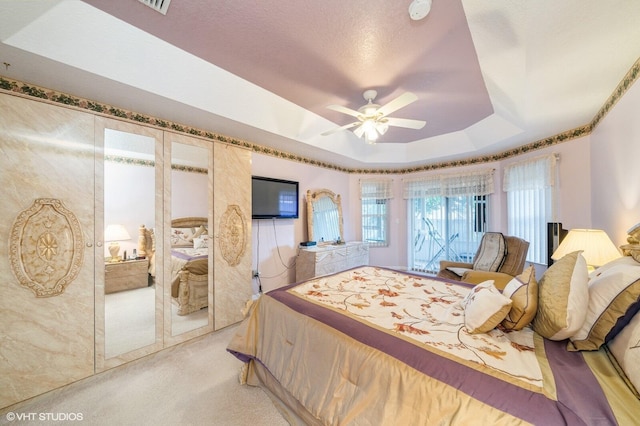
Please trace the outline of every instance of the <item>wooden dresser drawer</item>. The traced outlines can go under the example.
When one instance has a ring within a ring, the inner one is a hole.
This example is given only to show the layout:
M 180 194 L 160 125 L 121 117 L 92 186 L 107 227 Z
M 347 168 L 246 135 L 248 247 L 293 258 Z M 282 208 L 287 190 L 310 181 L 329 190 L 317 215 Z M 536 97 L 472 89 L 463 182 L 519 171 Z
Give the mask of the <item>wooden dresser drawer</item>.
M 306 280 L 314 277 L 339 272 L 356 266 L 367 265 L 369 261 L 369 248 L 367 243 L 359 242 L 350 242 L 343 245 L 335 245 L 319 246 L 300 249 L 296 261 L 296 281 Z
M 105 294 L 137 288 L 148 287 L 148 259 L 143 259 L 114 263 L 109 263 L 105 264 Z

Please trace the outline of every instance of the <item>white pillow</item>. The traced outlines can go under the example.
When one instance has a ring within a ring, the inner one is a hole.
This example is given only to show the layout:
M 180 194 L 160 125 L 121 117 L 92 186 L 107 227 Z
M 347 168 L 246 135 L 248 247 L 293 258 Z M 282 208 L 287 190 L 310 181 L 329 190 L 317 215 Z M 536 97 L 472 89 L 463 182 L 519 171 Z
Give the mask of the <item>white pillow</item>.
M 640 313 L 634 316 L 628 325 L 624 327 L 620 333 L 608 343 L 608 347 L 629 380 L 635 388 L 637 396 L 637 391 L 640 387 Z
M 171 228 L 171 247 L 189 247 L 193 245 L 193 235 L 195 231 L 193 228 Z
M 494 285 L 494 280 L 489 280 L 474 286 L 461 303 L 464 310 L 464 316 L 465 326 L 468 332 L 472 334 L 485 333 L 493 329 L 505 318 L 511 307 L 513 301 L 508 297 L 504 296 Z
M 596 350 L 606 341 L 614 337 L 621 325 L 616 326 L 621 319 L 623 324 L 628 322 L 637 311 L 640 304 L 640 264 L 628 256 L 612 261 L 592 273 L 589 280 L 589 299 L 585 322 L 577 333 L 571 337 L 571 343 L 567 346 L 567 350 Z
M 198 237 L 195 237 L 193 240 L 194 249 L 208 248 L 209 235 L 202 235 Z

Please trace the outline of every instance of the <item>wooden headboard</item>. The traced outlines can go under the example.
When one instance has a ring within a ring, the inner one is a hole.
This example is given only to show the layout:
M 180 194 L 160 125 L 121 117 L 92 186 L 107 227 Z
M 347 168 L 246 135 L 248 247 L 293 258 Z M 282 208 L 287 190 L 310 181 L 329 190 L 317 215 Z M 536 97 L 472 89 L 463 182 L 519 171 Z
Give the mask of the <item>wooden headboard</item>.
M 171 224 L 171 228 L 187 228 L 203 226 L 208 226 L 208 218 L 204 217 L 184 217 L 180 218 L 172 219 Z

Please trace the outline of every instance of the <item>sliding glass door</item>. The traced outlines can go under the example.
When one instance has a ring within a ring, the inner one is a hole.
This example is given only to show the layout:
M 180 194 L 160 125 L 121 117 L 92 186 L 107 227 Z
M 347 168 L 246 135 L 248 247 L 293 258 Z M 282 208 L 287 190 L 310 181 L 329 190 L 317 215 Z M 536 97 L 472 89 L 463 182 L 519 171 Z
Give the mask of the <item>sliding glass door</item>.
M 448 260 L 464 262 L 471 262 L 486 228 L 488 195 L 476 196 L 471 195 L 450 197 L 438 196 L 431 196 L 408 199 L 409 225 L 409 264 L 411 270 L 426 272 L 438 272 L 440 260 Z

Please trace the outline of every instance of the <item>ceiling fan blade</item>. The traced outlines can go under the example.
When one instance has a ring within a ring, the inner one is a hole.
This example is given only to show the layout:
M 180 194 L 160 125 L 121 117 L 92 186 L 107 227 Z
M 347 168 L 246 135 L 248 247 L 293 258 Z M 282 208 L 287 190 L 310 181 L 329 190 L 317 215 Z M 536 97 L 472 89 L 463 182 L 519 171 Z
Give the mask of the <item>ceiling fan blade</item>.
M 364 133 L 364 129 L 363 126 L 361 126 L 357 128 L 352 132 L 359 138 L 361 138 L 362 137 Z
M 326 131 L 320 134 L 323 136 L 326 136 L 340 131 L 349 129 L 357 125 L 361 124 L 360 120 L 359 122 L 354 122 L 337 128 Z
M 408 119 L 398 118 L 386 117 L 385 122 L 390 126 L 400 127 L 412 129 L 419 129 L 423 128 L 426 123 L 425 121 L 419 120 Z
M 362 114 L 357 111 L 343 106 L 337 105 L 330 105 L 326 108 L 339 112 L 356 117 L 357 117 Z
M 412 103 L 418 99 L 416 95 L 410 92 L 405 92 L 405 93 L 396 98 L 388 103 L 380 107 L 377 111 L 378 114 L 385 116 L 394 112 Z

